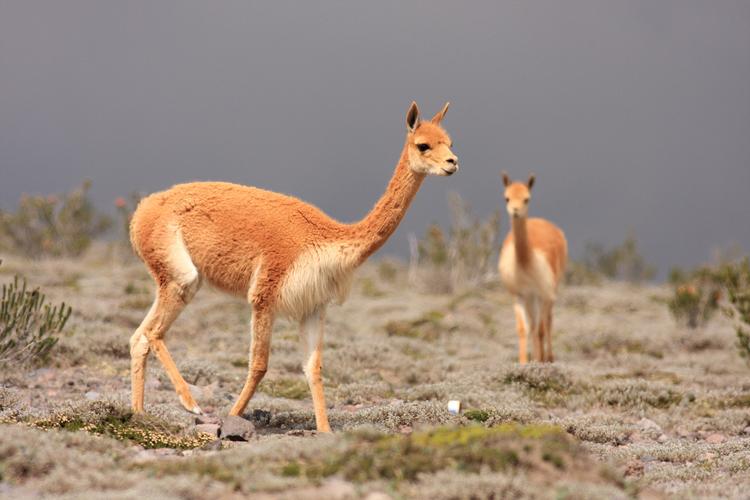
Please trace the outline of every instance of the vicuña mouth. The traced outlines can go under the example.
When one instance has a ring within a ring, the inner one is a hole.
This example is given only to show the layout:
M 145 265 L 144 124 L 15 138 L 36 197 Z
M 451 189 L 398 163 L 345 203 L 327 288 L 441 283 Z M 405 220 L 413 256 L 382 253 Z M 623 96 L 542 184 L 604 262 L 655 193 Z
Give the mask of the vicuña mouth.
M 455 170 L 451 171 L 450 171 L 446 169 L 441 167 L 441 169 L 445 172 L 447 176 L 453 175 L 455 172 Z

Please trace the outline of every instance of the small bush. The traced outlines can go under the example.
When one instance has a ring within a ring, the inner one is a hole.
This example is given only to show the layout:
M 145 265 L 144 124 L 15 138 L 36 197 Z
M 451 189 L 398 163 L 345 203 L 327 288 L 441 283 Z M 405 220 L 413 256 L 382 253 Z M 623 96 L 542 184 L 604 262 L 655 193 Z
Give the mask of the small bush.
M 79 256 L 90 246 L 92 239 L 104 233 L 111 225 L 111 219 L 105 215 L 98 214 L 88 196 L 91 183 L 87 180 L 78 189 L 60 196 L 55 195 L 45 196 L 23 196 L 15 213 L 0 211 L 0 248 L 34 258 L 44 256 Z
M 673 269 L 670 274 L 670 282 L 673 287 L 673 294 L 667 303 L 670 311 L 677 322 L 691 328 L 695 328 L 705 325 L 719 308 L 719 302 L 721 298 L 721 290 L 711 269 L 702 267 L 690 272 L 685 272 L 677 268 Z
M 419 282 L 423 287 L 433 292 L 446 293 L 480 284 L 489 280 L 495 275 L 495 261 L 493 257 L 497 254 L 499 232 L 500 212 L 496 210 L 487 220 L 482 220 L 472 213 L 467 203 L 457 193 L 450 193 L 449 200 L 452 220 L 450 230 L 446 233 L 437 223 L 429 226 L 422 240 L 411 237 L 411 257 L 409 275 L 411 280 Z
M 639 251 L 635 235 L 631 232 L 621 244 L 609 249 L 600 244 L 594 243 L 588 243 L 585 248 L 584 258 L 582 263 L 585 268 L 595 273 L 610 279 L 617 279 L 637 283 L 652 280 L 656 274 L 656 269 L 646 261 Z
M 740 354 L 750 362 L 750 258 L 746 257 L 742 261 L 721 266 L 716 273 L 716 278 L 727 291 L 727 304 L 723 309 L 726 315 L 734 321 L 737 338 L 737 343 Z
M 57 336 L 63 329 L 71 313 L 71 308 L 63 303 L 56 305 L 50 305 L 38 289 L 28 290 L 26 282 L 15 275 L 13 282 L 3 285 L 0 301 L 0 366 L 12 363 L 16 366 L 45 360 L 49 352 L 57 342 Z

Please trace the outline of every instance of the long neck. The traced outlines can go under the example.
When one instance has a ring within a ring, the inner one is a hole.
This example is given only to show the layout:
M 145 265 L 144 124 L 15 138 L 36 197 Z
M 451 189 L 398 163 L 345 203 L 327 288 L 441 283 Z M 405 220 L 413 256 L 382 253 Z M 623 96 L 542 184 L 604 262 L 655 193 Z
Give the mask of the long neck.
M 361 221 L 351 225 L 355 238 L 361 242 L 359 264 L 365 260 L 382 246 L 396 229 L 404 216 L 424 178 L 424 174 L 414 173 L 409 166 L 407 145 L 405 145 L 394 173 L 385 192 L 372 209 Z
M 521 267 L 527 267 L 531 259 L 531 252 L 528 239 L 527 224 L 527 217 L 511 217 L 512 221 L 512 226 L 514 245 L 516 258 Z

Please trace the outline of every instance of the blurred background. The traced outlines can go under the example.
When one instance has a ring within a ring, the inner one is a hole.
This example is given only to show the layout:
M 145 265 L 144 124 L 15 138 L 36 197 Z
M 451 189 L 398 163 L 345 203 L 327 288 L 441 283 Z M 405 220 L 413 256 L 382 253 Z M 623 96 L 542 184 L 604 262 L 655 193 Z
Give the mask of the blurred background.
M 743 1 L 650 0 L 621 2 L 591 0 L 474 2 L 325 2 L 72 1 L 62 2 L 0 1 L 0 209 L 14 209 L 22 193 L 66 192 L 91 179 L 91 196 L 97 208 L 114 213 L 113 200 L 136 191 L 147 193 L 184 181 L 221 179 L 297 195 L 345 222 L 362 218 L 383 191 L 403 145 L 405 111 L 413 98 L 428 118 L 447 100 L 453 104 L 444 124 L 453 137 L 462 169 L 455 177 L 428 179 L 403 223 L 381 254 L 409 255 L 408 233 L 422 233 L 430 222 L 449 224 L 448 192 L 455 191 L 483 218 L 501 205 L 501 168 L 516 177 L 538 174 L 531 214 L 555 220 L 567 232 L 575 258 L 589 241 L 614 246 L 632 230 L 646 259 L 664 276 L 672 265 L 691 266 L 709 259 L 714 248 L 750 247 L 750 3 Z

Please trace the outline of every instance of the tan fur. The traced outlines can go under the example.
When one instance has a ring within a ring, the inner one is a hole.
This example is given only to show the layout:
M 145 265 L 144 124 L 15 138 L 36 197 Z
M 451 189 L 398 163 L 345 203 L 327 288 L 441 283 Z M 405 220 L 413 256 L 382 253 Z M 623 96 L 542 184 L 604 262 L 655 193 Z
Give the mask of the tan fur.
M 203 182 L 182 184 L 144 198 L 133 215 L 131 226 L 131 239 L 134 249 L 148 267 L 157 284 L 157 298 L 151 311 L 131 339 L 133 402 L 135 411 L 143 411 L 143 381 L 147 351 L 155 350 L 168 372 L 185 406 L 192 411 L 200 411 L 190 396 L 162 340 L 171 322 L 192 297 L 203 279 L 224 291 L 247 298 L 253 309 L 251 353 L 248 378 L 231 414 L 241 414 L 267 369 L 271 330 L 276 316 L 290 316 L 306 326 L 317 315 L 320 323 L 318 338 L 322 339 L 325 306 L 331 301 L 342 302 L 348 293 L 354 270 L 382 245 L 396 229 L 426 175 L 450 175 L 458 169 L 457 160 L 450 147 L 452 142 L 440 124 L 448 108 L 447 104 L 431 121 L 421 122 L 417 105 L 413 102 L 407 114 L 407 136 L 399 161 L 386 191 L 367 216 L 357 223 L 347 224 L 334 220 L 315 207 L 293 197 L 252 187 L 220 182 Z M 319 430 L 329 430 L 319 376 L 323 345 L 321 340 L 309 348 L 304 370 L 310 382 Z
M 505 189 L 506 206 L 511 220 L 511 229 L 503 244 L 499 261 L 499 271 L 503 284 L 515 297 L 515 312 L 519 341 L 519 363 L 523 364 L 527 363 L 526 341 L 527 335 L 531 334 L 535 360 L 550 362 L 554 360 L 551 343 L 552 311 L 559 285 L 563 277 L 567 258 L 567 244 L 563 231 L 547 220 L 536 218 L 528 219 L 528 210 L 531 188 L 534 183 L 533 175 L 527 183 L 511 182 L 507 175 L 503 174 Z

